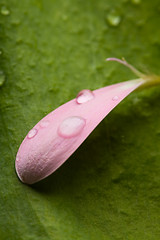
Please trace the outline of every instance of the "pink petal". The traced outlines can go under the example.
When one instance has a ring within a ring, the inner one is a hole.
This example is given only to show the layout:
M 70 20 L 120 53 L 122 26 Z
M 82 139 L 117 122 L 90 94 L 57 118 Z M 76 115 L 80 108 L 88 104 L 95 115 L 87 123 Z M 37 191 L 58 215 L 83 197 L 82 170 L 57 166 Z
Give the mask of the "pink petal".
M 32 184 L 46 177 L 52 173 L 66 161 L 103 119 L 107 114 L 129 94 L 143 83 L 143 80 L 130 80 L 132 81 L 123 82 L 98 89 L 92 92 L 89 90 L 82 90 L 78 96 L 81 99 L 74 99 L 66 103 L 50 113 L 36 124 L 34 128 L 30 131 L 23 141 L 18 151 L 16 159 L 16 171 L 21 181 L 28 184 Z

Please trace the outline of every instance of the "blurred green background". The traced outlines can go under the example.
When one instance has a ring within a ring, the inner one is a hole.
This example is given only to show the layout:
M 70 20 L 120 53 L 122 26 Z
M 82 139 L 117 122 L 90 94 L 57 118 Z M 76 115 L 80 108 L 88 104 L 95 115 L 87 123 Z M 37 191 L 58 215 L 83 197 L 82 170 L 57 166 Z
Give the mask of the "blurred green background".
M 18 179 L 14 169 L 15 158 L 19 145 L 29 130 L 45 115 L 65 102 L 75 97 L 80 90 L 87 88 L 91 90 L 136 77 L 126 68 L 116 63 L 105 63 L 105 57 L 124 57 L 136 67 L 142 71 L 160 74 L 159 62 L 160 56 L 160 4 L 159 0 L 42 0 L 1 0 L 0 7 L 0 133 L 0 240 L 47 240 L 144 240 L 160 240 L 160 87 L 149 89 L 131 94 L 103 121 L 66 163 L 48 178 L 32 186 L 23 185 Z

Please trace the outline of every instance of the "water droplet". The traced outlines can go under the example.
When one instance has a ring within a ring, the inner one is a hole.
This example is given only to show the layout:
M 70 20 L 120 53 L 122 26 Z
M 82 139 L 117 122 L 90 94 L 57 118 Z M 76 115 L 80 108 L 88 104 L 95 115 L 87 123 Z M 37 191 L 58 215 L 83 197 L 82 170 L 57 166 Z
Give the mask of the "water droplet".
M 121 17 L 120 16 L 113 12 L 112 12 L 108 14 L 107 19 L 107 20 L 110 25 L 115 27 L 119 25 L 121 21 Z
M 60 125 L 58 129 L 58 134 L 62 137 L 66 138 L 70 138 L 78 135 L 83 129 L 85 125 L 85 123 L 86 123 L 84 118 L 76 116 L 71 116 L 73 117 L 69 117 L 64 120 Z
M 7 8 L 6 6 L 2 6 L 1 9 L 1 14 L 5 16 L 6 16 L 10 14 L 10 12 Z
M 118 96 L 114 96 L 112 99 L 114 101 L 116 101 L 120 98 Z
M 16 157 L 16 161 L 17 163 L 20 159 L 17 155 Z
M 37 134 L 38 130 L 37 129 L 34 129 L 30 130 L 27 136 L 30 140 L 32 138 Z
M 4 84 L 5 80 L 5 76 L 3 72 L 4 71 L 0 71 L 0 86 L 2 86 Z
M 2 55 L 2 50 L 0 50 L 0 55 Z
M 94 95 L 92 91 L 86 89 L 81 91 L 80 91 L 77 96 L 76 98 L 76 102 L 79 104 L 81 104 L 89 101 L 94 98 Z
M 45 120 L 43 120 L 42 122 L 41 120 L 40 126 L 43 128 L 48 126 L 49 125 L 49 121 Z
M 137 5 L 141 3 L 141 0 L 131 0 L 133 4 L 136 4 Z

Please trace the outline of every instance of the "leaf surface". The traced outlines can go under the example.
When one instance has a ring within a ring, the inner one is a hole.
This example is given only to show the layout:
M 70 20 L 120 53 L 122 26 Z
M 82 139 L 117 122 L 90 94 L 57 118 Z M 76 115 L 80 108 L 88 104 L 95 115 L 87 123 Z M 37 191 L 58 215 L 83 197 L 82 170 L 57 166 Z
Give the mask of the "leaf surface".
M 99 239 L 110 240 L 124 239 L 129 240 L 141 239 L 156 240 L 160 239 L 160 200 L 160 149 L 160 88 L 147 89 L 142 92 L 135 92 L 124 100 L 100 125 L 62 167 L 49 177 L 31 187 L 23 184 L 18 179 L 14 169 L 15 157 L 19 146 L 29 130 L 43 117 L 57 107 L 75 97 L 81 89 L 96 89 L 133 78 L 133 73 L 116 63 L 106 63 L 104 58 L 114 56 L 119 58 L 124 57 L 142 71 L 146 69 L 160 75 L 159 64 L 160 32 L 159 27 L 160 17 L 158 0 L 148 1 L 142 1 L 138 4 L 128 0 L 112 1 L 90 1 L 62 1 L 38 0 L 30 1 L 2 0 L 0 4 L 1 11 L 0 16 L 0 79 L 2 83 L 0 87 L 0 155 L 0 229 L 1 239 L 22 240 L 40 239 L 71 240 L 95 240 Z M 116 25 L 114 20 L 119 17 Z

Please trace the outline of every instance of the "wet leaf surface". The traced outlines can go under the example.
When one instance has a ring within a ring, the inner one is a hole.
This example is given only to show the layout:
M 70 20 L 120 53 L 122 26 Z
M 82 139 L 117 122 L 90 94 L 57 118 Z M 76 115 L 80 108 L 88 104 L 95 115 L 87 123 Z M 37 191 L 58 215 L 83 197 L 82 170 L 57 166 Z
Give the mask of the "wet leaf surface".
M 75 97 L 81 89 L 94 89 L 122 81 L 134 78 L 133 74 L 127 69 L 115 63 L 107 63 L 103 61 L 108 57 L 124 57 L 136 67 L 140 69 L 159 74 L 160 42 L 159 18 L 160 9 L 158 0 L 134 1 L 125 0 L 115 1 L 90 1 L 62 1 L 38 0 L 30 1 L 2 0 L 0 4 L 0 68 L 4 81 L 0 88 L 0 156 L 0 229 L 1 239 L 22 240 L 42 239 L 69 240 L 73 239 L 82 240 L 95 240 L 99 239 L 110 240 L 133 240 L 137 239 L 158 240 L 160 236 L 160 174 L 160 87 L 154 88 L 134 93 L 125 99 L 98 127 L 64 165 L 48 178 L 32 186 L 23 185 L 18 179 L 14 169 L 15 158 L 19 145 L 30 129 L 45 115 L 63 103 Z

